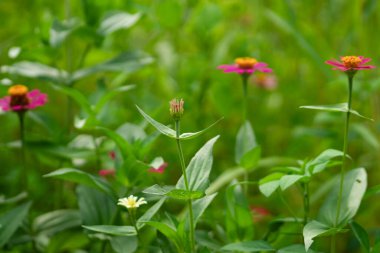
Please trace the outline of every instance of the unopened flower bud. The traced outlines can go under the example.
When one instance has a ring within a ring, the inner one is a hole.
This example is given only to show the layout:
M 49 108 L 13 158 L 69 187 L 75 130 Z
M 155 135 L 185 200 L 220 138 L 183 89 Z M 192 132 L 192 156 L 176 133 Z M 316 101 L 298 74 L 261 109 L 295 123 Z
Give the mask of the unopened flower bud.
M 170 102 L 170 113 L 174 120 L 179 120 L 182 116 L 184 112 L 184 107 L 183 109 L 184 104 L 184 100 L 182 99 L 172 99 Z

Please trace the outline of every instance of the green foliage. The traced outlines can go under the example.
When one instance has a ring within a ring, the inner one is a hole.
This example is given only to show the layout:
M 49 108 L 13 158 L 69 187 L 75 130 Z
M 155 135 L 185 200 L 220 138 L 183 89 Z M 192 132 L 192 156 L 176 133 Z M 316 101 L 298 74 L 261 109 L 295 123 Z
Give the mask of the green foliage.
M 275 249 L 270 246 L 271 245 L 264 241 L 244 241 L 246 242 L 242 242 L 229 244 L 221 248 L 221 250 L 228 251 L 232 251 L 251 252 L 266 252 L 275 251 Z

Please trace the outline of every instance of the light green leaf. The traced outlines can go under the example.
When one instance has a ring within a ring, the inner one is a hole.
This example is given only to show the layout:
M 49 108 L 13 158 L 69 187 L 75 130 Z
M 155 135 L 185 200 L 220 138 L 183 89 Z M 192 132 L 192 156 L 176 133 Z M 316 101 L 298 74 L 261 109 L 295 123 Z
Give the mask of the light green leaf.
M 160 132 L 165 135 L 171 138 L 176 138 L 176 131 L 160 123 L 152 118 L 147 114 L 140 108 L 136 105 L 137 108 L 143 117 L 153 126 Z
M 240 127 L 240 128 L 236 137 L 235 154 L 235 160 L 237 164 L 240 164 L 240 162 L 242 158 L 246 153 L 250 151 L 255 147 L 257 146 L 256 141 L 255 135 L 252 127 L 248 120 Z
M 338 232 L 341 232 L 346 231 L 338 228 L 330 227 L 327 225 L 323 223 L 313 220 L 306 224 L 303 230 L 304 242 L 306 252 L 310 247 L 314 241 L 315 238 L 329 235 L 334 234 Z
M 259 181 L 259 189 L 261 193 L 267 197 L 268 197 L 274 193 L 280 185 L 280 179 L 285 175 L 282 173 L 273 173 L 265 177 Z
M 189 191 L 181 189 L 174 189 L 164 195 L 176 199 L 182 200 L 197 199 L 202 198 L 205 194 L 204 192 L 200 191 Z
M 246 169 L 250 169 L 256 166 L 258 163 L 260 159 L 261 153 L 261 147 L 259 146 L 257 146 L 252 149 L 244 154 L 241 158 L 240 162 L 240 166 L 244 167 Z
M 307 177 L 303 175 L 284 175 L 280 180 L 279 184 L 282 191 L 286 190 L 288 188 L 299 181 Z
M 250 252 L 262 252 L 275 251 L 275 250 L 270 244 L 265 241 L 257 240 L 259 241 L 250 241 L 234 243 L 226 245 L 219 250 L 227 251 L 231 251 Z
M 17 207 L 12 209 L 0 217 L 0 247 L 4 246 L 22 223 L 23 221 L 27 215 L 31 206 L 32 202 L 27 202 Z
M 52 26 L 50 30 L 50 45 L 55 48 L 59 47 L 73 31 L 79 27 L 79 23 L 77 19 L 70 19 L 70 20 L 63 22 L 57 21 L 59 20 L 54 20 Z
M 294 244 L 296 245 L 291 245 L 287 247 L 281 249 L 276 252 L 279 253 L 320 253 L 315 251 L 311 249 L 310 248 L 307 252 L 305 249 L 305 246 L 300 244 Z
M 350 225 L 355 236 L 366 253 L 369 253 L 370 251 L 370 246 L 369 237 L 367 231 L 359 224 L 354 221 L 350 221 Z
M 167 198 L 163 197 L 156 203 L 145 212 L 137 221 L 137 225 L 138 229 L 140 229 L 145 226 L 145 223 L 151 220 L 154 215 L 156 214 L 163 204 Z
M 137 236 L 113 236 L 110 240 L 111 245 L 113 250 L 117 253 L 132 253 L 136 251 L 138 246 L 138 243 Z
M 21 61 L 14 64 L 10 66 L 3 66 L 1 70 L 6 73 L 13 75 L 23 76 L 24 77 L 35 79 L 42 81 L 49 81 L 55 83 L 65 83 L 66 85 L 69 76 L 67 72 L 63 70 L 58 69 L 36 62 L 25 61 Z
M 82 225 L 82 221 L 78 210 L 56 210 L 51 212 L 45 213 L 37 217 L 33 222 L 33 229 L 36 233 L 40 233 L 45 234 L 49 236 L 53 235 L 61 231 L 65 230 L 69 228 L 78 227 Z
M 156 184 L 150 187 L 149 187 L 143 191 L 143 193 L 153 195 L 157 195 L 161 196 L 165 195 L 175 188 L 174 186 L 160 186 Z
M 208 185 L 209 177 L 211 171 L 213 160 L 212 151 L 215 143 L 219 136 L 216 136 L 207 142 L 195 155 L 191 160 L 186 170 L 187 177 L 189 185 L 189 189 L 192 191 L 205 191 Z M 176 184 L 176 189 L 186 189 L 183 174 Z
M 99 178 L 96 177 L 83 171 L 71 168 L 64 168 L 57 170 L 43 176 L 46 177 L 51 177 L 81 184 L 97 189 L 108 194 L 114 195 L 113 191 L 107 183 Z
M 344 226 L 349 220 L 353 218 L 358 210 L 367 187 L 367 174 L 365 168 L 359 168 L 347 172 L 344 178 L 344 182 L 343 189 L 340 213 L 337 226 Z M 340 181 L 339 179 L 335 181 L 335 185 L 332 192 L 328 196 L 320 210 L 318 220 L 333 227 L 335 223 L 337 210 Z
M 135 71 L 139 69 L 144 66 L 153 62 L 153 58 L 141 52 L 125 52 L 112 59 L 103 63 L 98 64 L 94 66 L 79 70 L 74 72 L 71 78 L 71 83 L 96 73 L 103 72 L 117 72 L 130 73 Z
M 100 26 L 97 32 L 103 36 L 109 35 L 110 34 L 118 30 L 122 29 L 126 29 L 132 26 L 138 21 L 141 16 L 141 14 L 140 13 L 132 14 L 125 12 L 120 11 L 116 11 L 114 12 L 108 13 L 102 21 L 101 20 Z
M 204 133 L 212 127 L 221 121 L 224 118 L 222 118 L 218 120 L 211 125 L 204 129 L 200 131 L 193 133 L 184 133 L 180 135 L 179 139 L 184 140 L 192 139 Z
M 194 226 L 195 226 L 202 215 L 207 208 L 211 203 L 216 196 L 218 194 L 216 193 L 213 194 L 208 196 L 206 196 L 200 199 L 196 200 L 192 203 L 193 208 Z
M 135 228 L 132 226 L 122 226 L 104 225 L 96 225 L 92 226 L 81 226 L 89 230 L 101 233 L 113 235 L 118 236 L 133 236 L 137 234 Z
M 350 111 L 350 113 L 365 119 L 373 121 L 373 119 L 366 117 L 362 115 L 356 111 L 351 109 L 352 110 L 348 110 L 348 104 L 346 103 L 338 103 L 340 104 L 326 105 L 314 105 L 300 106 L 300 108 L 306 109 L 319 110 L 331 112 L 346 112 Z
M 342 157 L 343 156 L 343 152 L 338 150 L 332 149 L 328 149 L 324 151 L 314 159 L 306 163 L 306 168 L 311 174 L 315 174 L 320 172 L 331 165 L 336 165 L 336 163 L 333 163 L 331 160 L 338 157 Z

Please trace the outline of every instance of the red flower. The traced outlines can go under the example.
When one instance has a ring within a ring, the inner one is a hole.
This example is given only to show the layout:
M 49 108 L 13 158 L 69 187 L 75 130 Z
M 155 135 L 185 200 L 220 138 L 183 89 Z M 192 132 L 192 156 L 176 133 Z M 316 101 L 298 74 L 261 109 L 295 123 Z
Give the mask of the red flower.
M 376 67 L 372 65 L 364 65 L 367 63 L 372 60 L 370 59 L 372 58 L 365 58 L 362 56 L 342 56 L 344 57 L 340 57 L 341 62 L 340 62 L 336 60 L 329 60 L 324 63 L 334 66 L 333 70 L 338 70 L 346 72 L 347 71 L 355 71 L 365 69 L 371 69 Z
M 153 167 L 149 168 L 148 172 L 153 173 L 163 174 L 168 165 L 169 164 L 165 162 L 161 164 L 161 165 L 157 167 Z
M 271 214 L 266 208 L 257 206 L 251 206 L 250 208 L 253 216 L 253 220 L 256 222 L 259 222 L 263 220 L 268 216 Z
M 101 169 L 103 170 L 99 170 L 98 175 L 99 173 L 99 176 L 103 177 L 114 176 L 116 171 L 113 169 Z

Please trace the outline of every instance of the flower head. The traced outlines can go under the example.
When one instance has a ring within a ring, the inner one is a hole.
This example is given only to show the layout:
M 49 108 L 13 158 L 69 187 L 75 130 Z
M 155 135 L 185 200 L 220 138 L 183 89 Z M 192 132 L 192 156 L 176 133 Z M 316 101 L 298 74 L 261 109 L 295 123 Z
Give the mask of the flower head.
M 170 113 L 174 120 L 179 120 L 182 116 L 184 112 L 184 101 L 183 99 L 179 99 L 175 98 L 177 99 L 173 99 L 169 102 L 170 106 Z
M 28 110 L 33 109 L 39 106 L 43 106 L 47 101 L 47 94 L 42 93 L 38 90 L 33 90 L 29 92 L 28 88 L 23 85 L 20 84 L 11 86 L 8 90 L 8 96 L 0 99 L 0 108 L 4 111 L 9 111 L 11 110 L 17 112 L 23 112 Z
M 275 75 L 271 74 L 264 73 L 260 73 L 256 75 L 255 75 L 253 79 L 253 83 L 257 85 L 259 87 L 268 90 L 272 90 L 276 88 L 277 84 L 277 79 Z
M 122 198 L 117 201 L 120 201 L 116 204 L 126 207 L 128 209 L 135 209 L 139 207 L 140 205 L 147 204 L 147 203 L 143 197 L 139 199 L 135 196 L 131 195 L 127 198 Z
M 371 69 L 376 67 L 372 65 L 364 65 L 368 62 L 371 61 L 371 58 L 365 58 L 362 56 L 342 56 L 344 57 L 340 57 L 340 61 L 334 60 L 329 60 L 324 63 L 334 66 L 333 70 L 338 70 L 346 72 L 346 71 L 353 72 L 363 69 Z
M 263 207 L 257 206 L 250 206 L 250 207 L 253 217 L 254 222 L 259 222 L 265 220 L 265 218 L 266 218 L 271 215 L 270 211 L 267 209 Z
M 115 172 L 117 172 L 113 169 L 101 169 L 103 170 L 99 170 L 98 175 L 99 173 L 99 176 L 103 177 L 112 176 L 110 177 L 115 176 Z
M 255 58 L 247 57 L 242 57 L 235 59 L 235 64 L 226 65 L 222 65 L 217 68 L 222 70 L 226 73 L 233 72 L 240 74 L 246 74 L 250 75 L 256 71 L 265 72 L 272 72 L 272 69 L 268 68 L 266 63 L 262 62 L 258 62 Z

